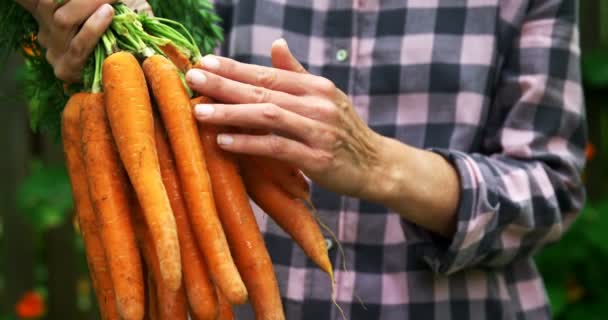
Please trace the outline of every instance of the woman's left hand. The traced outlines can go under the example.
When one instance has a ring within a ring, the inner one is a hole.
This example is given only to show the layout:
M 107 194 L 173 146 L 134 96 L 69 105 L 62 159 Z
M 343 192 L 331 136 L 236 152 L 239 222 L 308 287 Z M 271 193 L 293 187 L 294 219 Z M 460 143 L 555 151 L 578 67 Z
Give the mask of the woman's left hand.
M 273 68 L 241 63 L 231 59 L 214 56 L 205 56 L 202 61 L 202 69 L 193 69 L 185 76 L 192 89 L 223 104 L 199 105 L 195 107 L 195 117 L 202 122 L 248 128 L 261 129 L 272 134 L 258 135 L 235 133 L 226 133 L 218 136 L 218 143 L 223 149 L 233 152 L 265 156 L 285 161 L 299 168 L 315 182 L 335 192 L 370 199 L 378 198 L 378 183 L 373 188 L 370 182 L 371 175 L 384 169 L 380 163 L 380 148 L 382 137 L 371 130 L 356 113 L 348 97 L 328 79 L 306 73 L 303 68 L 291 55 L 283 39 L 273 44 L 272 53 L 273 63 L 277 68 Z

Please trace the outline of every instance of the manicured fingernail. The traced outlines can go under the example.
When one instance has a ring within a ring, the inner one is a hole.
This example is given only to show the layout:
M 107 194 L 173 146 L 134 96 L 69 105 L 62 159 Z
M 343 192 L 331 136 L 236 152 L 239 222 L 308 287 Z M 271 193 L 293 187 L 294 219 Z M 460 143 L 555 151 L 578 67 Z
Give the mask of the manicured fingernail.
M 215 70 L 219 69 L 220 64 L 219 60 L 215 57 L 211 55 L 206 55 L 208 56 L 203 57 L 201 61 L 203 68 L 210 70 Z
M 217 141 L 218 145 L 228 145 L 232 144 L 234 140 L 232 136 L 231 135 L 223 134 L 219 134 L 217 137 Z
M 197 104 L 195 107 L 195 114 L 200 117 L 207 117 L 214 113 L 215 110 L 213 106 L 208 104 Z
M 97 13 L 100 18 L 108 18 L 113 15 L 113 10 L 112 6 L 108 4 L 104 4 L 99 8 Z
M 194 69 L 192 69 L 187 73 L 186 78 L 189 83 L 193 85 L 198 86 L 203 85 L 206 81 L 207 79 L 205 75 L 202 71 Z

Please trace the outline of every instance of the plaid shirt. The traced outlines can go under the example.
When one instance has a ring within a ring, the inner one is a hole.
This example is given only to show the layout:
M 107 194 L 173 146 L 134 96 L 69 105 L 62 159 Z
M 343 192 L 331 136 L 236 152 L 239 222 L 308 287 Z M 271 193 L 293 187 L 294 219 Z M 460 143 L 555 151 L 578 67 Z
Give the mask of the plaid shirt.
M 580 210 L 585 197 L 579 175 L 583 166 L 586 135 L 580 74 L 576 0 L 215 0 L 216 8 L 224 20 L 226 41 L 219 53 L 247 63 L 270 65 L 269 53 L 272 41 L 284 37 L 295 55 L 310 72 L 330 79 L 351 98 L 355 109 L 373 130 L 415 147 L 433 150 L 448 159 L 459 172 L 461 186 L 457 230 L 452 239 L 443 239 L 411 223 L 381 205 L 335 194 L 313 185 L 312 196 L 324 222 L 335 232 L 345 251 L 345 262 L 335 246 L 329 250 L 335 269 L 337 301 L 348 319 L 550 319 L 550 313 L 544 286 L 531 257 L 541 246 L 558 239 Z M 259 220 L 280 284 L 287 319 L 343 319 L 332 303 L 330 281 L 275 224 L 260 214 Z M 237 309 L 238 319 L 254 319 L 248 306 Z

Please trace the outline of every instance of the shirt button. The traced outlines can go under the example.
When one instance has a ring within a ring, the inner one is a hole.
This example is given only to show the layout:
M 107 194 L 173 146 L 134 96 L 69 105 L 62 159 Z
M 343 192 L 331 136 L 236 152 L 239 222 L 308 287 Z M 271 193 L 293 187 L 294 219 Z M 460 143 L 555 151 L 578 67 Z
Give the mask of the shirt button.
M 348 51 L 344 49 L 341 49 L 336 52 L 336 58 L 339 62 L 343 62 L 347 60 L 349 56 Z
M 334 247 L 334 242 L 333 240 L 329 238 L 325 238 L 325 241 L 328 252 L 329 251 Z

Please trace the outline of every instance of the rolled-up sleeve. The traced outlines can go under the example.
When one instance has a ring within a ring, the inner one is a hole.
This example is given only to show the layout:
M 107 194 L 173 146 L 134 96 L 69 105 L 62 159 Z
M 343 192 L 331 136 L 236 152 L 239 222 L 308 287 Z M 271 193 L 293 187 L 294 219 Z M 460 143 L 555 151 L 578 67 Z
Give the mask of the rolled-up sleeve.
M 423 251 L 423 258 L 435 272 L 450 274 L 466 268 L 481 267 L 491 268 L 504 266 L 517 259 L 528 258 L 544 245 L 559 239 L 581 210 L 584 202 L 584 192 L 580 176 L 584 163 L 584 150 L 586 142 L 585 115 L 580 75 L 576 1 L 556 1 L 533 1 L 504 61 L 497 87 L 492 113 L 489 117 L 484 144 L 484 152 L 468 153 L 445 149 L 434 149 L 452 163 L 460 176 L 461 193 L 457 216 L 457 230 L 452 239 L 446 240 L 432 236 L 434 244 Z

